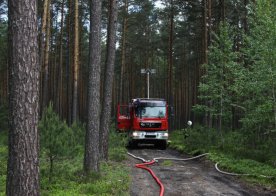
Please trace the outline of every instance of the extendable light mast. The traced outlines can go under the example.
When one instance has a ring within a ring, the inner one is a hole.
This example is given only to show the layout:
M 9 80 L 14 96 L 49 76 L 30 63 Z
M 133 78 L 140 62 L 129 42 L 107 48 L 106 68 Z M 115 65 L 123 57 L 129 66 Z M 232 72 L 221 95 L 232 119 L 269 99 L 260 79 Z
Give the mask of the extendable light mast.
M 147 97 L 149 100 L 149 84 L 150 86 L 149 82 L 149 78 L 150 74 L 155 74 L 156 73 L 156 69 L 141 69 L 141 74 L 147 74 Z

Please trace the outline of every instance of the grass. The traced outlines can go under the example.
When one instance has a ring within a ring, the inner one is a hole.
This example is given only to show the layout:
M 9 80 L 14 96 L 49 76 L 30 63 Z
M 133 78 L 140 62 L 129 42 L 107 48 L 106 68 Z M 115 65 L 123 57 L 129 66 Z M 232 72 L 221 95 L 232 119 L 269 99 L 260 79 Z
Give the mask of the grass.
M 170 160 L 165 160 L 161 162 L 161 166 L 163 166 L 168 167 L 173 166 L 173 162 Z
M 8 154 L 7 141 L 7 132 L 5 131 L 1 131 L 0 134 L 0 196 L 4 196 L 5 194 L 6 185 L 6 181 L 7 163 Z
M 188 139 L 184 139 L 184 134 L 183 130 L 181 131 L 175 131 L 170 134 L 170 141 L 171 139 L 170 147 L 179 151 L 187 153 L 193 155 L 197 155 L 202 153 L 209 152 L 208 159 L 215 163 L 219 162 L 219 168 L 225 171 L 234 173 L 243 174 L 252 174 L 248 176 L 242 176 L 241 178 L 246 181 L 252 184 L 256 185 L 260 185 L 265 187 L 269 189 L 276 189 L 276 168 L 271 165 L 248 158 L 238 151 L 236 147 L 238 144 L 236 146 L 232 146 L 233 149 L 235 149 L 235 153 L 229 151 L 231 146 L 230 143 L 226 151 L 220 148 L 218 140 L 214 139 L 214 135 L 210 130 L 211 136 L 204 135 L 208 131 L 202 132 L 196 132 L 195 130 L 191 130 L 191 134 Z M 251 150 L 247 148 L 247 153 L 245 154 L 250 154 Z M 269 176 L 272 178 L 266 178 L 262 176 Z M 214 143 L 217 142 L 217 147 Z M 212 141 L 215 141 L 213 144 Z
M 80 157 L 75 159 L 59 161 L 56 167 L 58 167 L 57 171 L 53 177 L 51 183 L 49 183 L 47 175 L 42 176 L 41 182 L 41 186 L 42 190 L 41 194 L 46 196 L 47 195 L 127 195 L 129 187 L 129 178 L 128 171 L 122 163 L 114 162 L 103 162 L 101 165 L 101 174 L 93 174 L 87 177 L 88 176 L 83 175 L 82 168 L 82 157 Z M 46 165 L 41 162 L 42 171 L 48 167 L 42 167 Z
M 177 130 L 179 131 L 175 131 L 171 133 L 170 134 L 170 142 L 169 144 L 170 148 L 176 149 L 177 150 L 181 152 L 185 152 L 185 148 L 184 139 L 185 135 L 184 130 Z
M 230 155 L 228 155 L 222 152 L 211 152 L 208 157 L 211 160 L 215 163 L 219 162 L 219 168 L 225 171 L 232 172 L 240 174 L 251 174 L 248 176 L 242 176 L 243 179 L 253 184 L 257 184 L 269 188 L 276 188 L 276 168 L 273 167 L 267 164 L 266 164 L 253 160 L 250 159 L 236 158 Z M 263 177 L 266 176 L 268 177 Z
M 41 196 L 56 195 L 56 196 L 87 195 L 102 195 L 106 196 L 111 195 L 129 195 L 130 179 L 129 170 L 123 163 L 123 161 L 126 157 L 126 150 L 124 146 L 125 142 L 124 136 L 116 133 L 112 131 L 110 134 L 109 162 L 101 162 L 101 170 L 100 174 L 93 174 L 89 176 L 84 175 L 82 170 L 83 160 L 83 153 L 77 153 L 78 155 L 72 158 L 59 158 L 55 163 L 51 184 L 49 181 L 49 165 L 45 155 L 45 153 L 41 153 L 40 162 L 40 172 Z M 7 145 L 7 133 L 1 132 L 0 135 L 0 196 L 5 195 L 6 168 L 8 152 Z M 82 147 L 78 148 L 83 151 Z

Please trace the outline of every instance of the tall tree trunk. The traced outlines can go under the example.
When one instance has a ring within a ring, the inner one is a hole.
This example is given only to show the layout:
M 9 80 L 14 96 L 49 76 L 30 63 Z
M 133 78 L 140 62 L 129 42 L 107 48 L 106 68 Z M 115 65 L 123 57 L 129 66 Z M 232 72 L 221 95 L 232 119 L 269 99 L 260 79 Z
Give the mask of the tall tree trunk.
M 120 81 L 119 98 L 119 102 L 122 103 L 124 102 L 123 94 L 124 88 L 123 90 L 124 84 L 123 86 L 124 75 L 126 67 L 126 39 L 127 27 L 127 23 L 128 17 L 127 19 L 128 11 L 128 0 L 125 0 L 124 3 L 124 13 L 123 24 L 122 41 L 122 59 L 121 64 L 120 77 Z
M 84 86 L 85 77 L 85 71 L 84 66 L 80 66 L 84 63 L 82 56 L 84 56 L 82 50 L 84 44 L 83 43 L 82 39 L 84 36 L 83 29 L 81 25 L 85 23 L 85 14 L 83 10 L 85 9 L 84 4 L 84 0 L 82 0 L 80 1 L 79 14 L 79 21 L 80 25 L 79 32 L 79 68 L 78 73 L 79 77 L 78 82 L 78 93 L 77 116 L 77 120 L 83 122 L 85 122 L 84 117 L 85 116 L 84 113 L 84 97 L 88 97 L 83 95 L 87 95 L 88 94 L 84 93 Z
M 106 160 L 108 159 L 108 134 L 110 126 L 111 111 L 112 95 L 113 78 L 114 74 L 114 66 L 116 46 L 116 37 L 117 15 L 117 0 L 109 0 L 109 18 L 108 27 L 107 50 L 107 56 L 105 64 L 104 86 L 103 103 L 101 117 L 101 121 L 100 126 L 102 131 L 100 135 L 100 153 L 103 159 Z
M 209 46 L 211 42 L 211 38 L 212 24 L 212 0 L 208 0 L 208 29 L 207 36 L 208 38 L 207 47 Z M 207 64 L 208 62 L 208 55 L 207 57 Z
M 174 21 L 173 0 L 170 0 L 170 7 L 169 24 L 169 40 L 168 47 L 169 45 L 168 56 L 168 88 L 167 86 L 168 92 L 168 96 L 167 100 L 168 100 L 170 104 L 174 104 L 172 102 L 172 95 L 173 91 L 172 88 L 173 88 L 172 83 L 172 75 L 173 57 L 173 31 Z
M 61 117 L 63 113 L 62 107 L 63 97 L 63 40 L 63 35 L 64 11 L 64 0 L 62 0 L 61 17 L 60 37 L 59 40 L 60 47 L 59 54 L 59 74 L 58 81 L 57 96 L 58 110 Z
M 10 122 L 9 137 L 9 153 L 7 171 L 6 195 L 39 195 L 39 164 L 38 155 L 39 151 L 38 128 L 37 130 L 39 111 L 39 72 L 38 45 L 37 40 L 38 36 L 37 9 L 37 1 L 27 0 L 24 1 L 8 0 L 9 34 L 9 87 L 10 91 L 9 96 L 9 103 L 10 109 L 9 118 Z
M 49 57 L 50 41 L 50 37 L 51 21 L 50 12 L 51 14 L 50 7 L 51 0 L 48 0 L 48 2 L 47 9 L 44 11 L 48 12 L 46 14 L 46 25 L 45 30 L 46 35 L 43 41 L 45 40 L 43 52 L 43 66 L 42 71 L 43 69 L 42 76 L 43 74 L 42 99 L 42 110 L 47 106 L 49 99 L 49 95 L 48 97 L 49 91 Z
M 88 113 L 87 127 L 85 141 L 84 169 L 85 173 L 99 172 L 100 168 L 99 145 L 100 111 L 100 89 L 101 61 L 101 10 L 102 0 L 91 0 L 90 15 L 90 31 L 91 29 L 90 38 L 90 45 L 89 43 L 90 50 L 90 54 L 89 61 L 90 59 L 89 67 L 88 90 Z
M 78 4 L 78 0 L 75 0 L 75 16 L 74 35 L 74 66 L 73 85 L 73 98 L 72 105 L 73 103 L 72 110 L 72 122 L 74 122 L 78 120 L 77 118 L 77 114 L 78 96 L 78 84 L 79 66 L 79 13 Z
M 203 49 L 202 56 L 202 64 L 207 64 L 208 62 L 208 35 L 207 18 L 207 1 L 210 2 L 210 0 L 203 0 L 203 30 L 202 45 Z M 206 127 L 208 123 L 208 113 L 209 112 L 205 111 L 203 122 Z M 199 68 L 200 76 L 200 77 L 206 74 L 206 70 L 201 66 L 200 70 Z M 206 105 L 208 104 L 206 100 L 204 104 Z M 208 21 L 210 21 L 209 19 Z
M 43 5 L 42 25 L 41 29 L 40 44 L 40 57 L 39 62 L 41 74 L 40 72 L 40 90 L 41 104 L 40 111 L 43 112 L 44 105 L 43 104 L 43 100 L 44 92 L 43 94 L 44 86 L 44 60 L 44 55 L 46 39 L 46 34 L 47 20 L 48 12 L 50 4 L 50 0 L 44 0 Z
M 203 44 L 203 57 L 202 55 L 203 62 L 201 63 L 205 64 L 209 62 L 207 62 L 208 60 L 207 56 L 208 46 L 208 37 L 207 20 L 207 0 L 203 0 L 203 38 L 202 36 L 203 40 L 202 42 Z M 201 71 L 200 75 L 203 75 L 204 74 L 204 70 L 202 68 Z M 209 0 L 208 1 L 209 3 Z
M 72 51 L 72 45 L 73 47 L 72 40 L 72 32 L 71 30 L 72 26 L 72 22 L 71 18 L 73 18 L 72 13 L 72 1 L 74 0 L 68 0 L 68 8 L 67 27 L 67 50 L 66 69 L 66 95 L 67 93 L 66 99 L 66 103 L 67 103 L 65 107 L 66 109 L 65 115 L 67 116 L 67 120 L 68 124 L 71 124 L 72 122 L 72 80 L 72 70 L 71 66 L 72 62 L 72 58 L 71 57 L 73 56 Z
M 53 102 L 53 106 L 56 112 L 58 111 L 57 93 L 58 83 L 58 74 L 59 70 L 58 61 L 58 47 L 59 49 L 58 43 L 55 43 L 55 37 L 57 37 L 53 32 L 52 37 L 52 41 L 51 45 L 55 47 L 52 52 L 51 54 L 52 58 L 52 69 L 51 84 L 50 88 L 52 92 L 51 95 L 51 99 L 49 99 Z M 56 17 L 54 24 L 55 24 L 55 28 L 54 32 L 58 32 L 59 29 L 58 24 L 58 17 Z M 58 7 L 56 11 L 57 13 L 58 16 L 59 9 Z M 57 41 L 57 38 L 56 39 Z
M 220 5 L 221 9 L 221 21 L 224 22 L 225 22 L 225 18 L 226 10 L 225 12 L 226 9 L 225 4 L 225 0 L 220 0 L 221 7 Z
M 171 0 L 170 3 L 170 7 L 169 26 L 169 43 L 168 57 L 168 79 L 167 83 L 168 94 L 167 98 L 168 102 L 172 107 L 173 105 L 173 97 L 174 92 L 173 87 L 174 89 L 173 82 L 173 42 L 174 24 L 174 9 L 173 0 Z M 174 128 L 173 127 L 173 120 L 171 117 L 169 124 L 170 129 Z

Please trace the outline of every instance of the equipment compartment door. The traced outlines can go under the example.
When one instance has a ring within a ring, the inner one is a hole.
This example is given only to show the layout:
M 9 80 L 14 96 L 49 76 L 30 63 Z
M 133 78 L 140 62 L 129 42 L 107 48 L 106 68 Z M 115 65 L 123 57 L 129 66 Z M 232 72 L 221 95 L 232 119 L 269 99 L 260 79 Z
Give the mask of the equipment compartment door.
M 129 130 L 131 125 L 131 121 L 129 107 L 128 105 L 118 105 L 117 110 L 117 129 L 120 131 L 125 131 Z

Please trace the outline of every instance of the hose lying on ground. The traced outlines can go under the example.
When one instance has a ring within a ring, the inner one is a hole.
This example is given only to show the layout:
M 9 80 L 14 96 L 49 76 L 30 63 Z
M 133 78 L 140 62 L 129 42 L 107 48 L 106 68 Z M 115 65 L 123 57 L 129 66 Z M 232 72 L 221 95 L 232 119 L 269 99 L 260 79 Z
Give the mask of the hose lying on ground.
M 182 161 L 186 161 L 196 159 L 207 155 L 208 153 L 203 154 L 198 156 L 184 159 L 175 158 L 171 158 L 161 157 L 153 158 L 153 160 L 152 161 L 146 160 L 143 158 L 137 156 L 128 152 L 126 153 L 136 159 L 140 160 L 144 163 L 134 165 L 138 168 L 140 168 L 148 171 L 152 176 L 160 187 L 160 191 L 159 195 L 162 196 L 164 195 L 164 186 L 160 180 L 151 169 L 147 167 L 147 165 L 151 165 L 158 161 L 159 160 L 167 160 Z
M 218 161 L 215 165 L 216 170 L 219 172 L 223 174 L 235 176 L 257 176 L 265 178 L 275 178 L 272 176 L 259 175 L 251 174 L 244 174 L 232 173 L 223 171 L 218 168 L 218 166 L 219 162 Z
M 136 159 L 141 160 L 143 162 L 149 162 L 149 160 L 146 160 L 140 157 L 134 155 L 128 152 L 126 153 Z
M 160 187 L 160 194 L 158 195 L 163 196 L 164 194 L 164 186 L 160 180 L 150 168 L 146 167 L 147 165 L 151 165 L 157 162 L 159 161 L 157 160 L 166 160 L 183 161 L 187 161 L 196 159 L 200 158 L 209 154 L 209 153 L 202 154 L 194 157 L 182 159 L 178 158 L 173 158 L 161 157 L 153 158 L 153 160 L 152 161 L 146 160 L 145 159 L 132 154 L 128 152 L 126 153 L 136 159 L 140 160 L 144 163 L 134 165 L 138 168 L 139 168 L 147 170 L 152 176 Z M 259 175 L 247 174 L 241 174 L 226 172 L 219 169 L 218 166 L 219 162 L 218 161 L 215 165 L 215 169 L 220 173 L 227 175 L 238 176 L 257 176 L 267 178 L 275 178 L 272 176 Z
M 147 165 L 151 165 L 155 163 L 156 162 L 155 160 L 149 161 L 142 158 L 134 155 L 128 152 L 126 153 L 136 159 L 140 160 L 144 163 L 134 165 L 138 168 L 140 168 L 148 171 L 152 176 L 160 187 L 160 191 L 159 195 L 162 196 L 164 195 L 164 186 L 160 180 L 151 169 L 147 167 Z
M 158 161 L 159 160 L 167 160 L 182 161 L 186 161 L 195 159 L 200 158 L 209 154 L 210 153 L 204 153 L 206 154 L 202 154 L 194 157 L 182 159 L 178 158 L 171 158 L 163 157 L 159 157 L 152 159 L 155 160 L 157 163 Z
M 227 175 L 238 176 L 257 176 L 265 178 L 273 178 L 273 176 L 258 175 L 250 174 L 242 174 L 226 172 L 219 169 L 218 166 L 219 162 L 218 161 L 215 165 L 215 169 L 220 173 Z M 206 154 L 202 154 L 194 157 L 182 159 L 176 158 L 172 158 L 160 157 L 152 159 L 155 160 L 157 163 L 159 159 L 160 160 L 166 160 L 183 161 L 187 161 L 195 159 L 200 158 L 209 154 L 210 153 L 204 153 Z
M 140 168 L 148 171 L 152 176 L 160 187 L 160 191 L 159 195 L 162 196 L 164 195 L 164 186 L 160 180 L 151 169 L 147 167 L 147 165 L 151 165 L 155 163 L 155 162 L 153 159 L 152 161 L 144 163 L 134 165 L 138 168 Z

